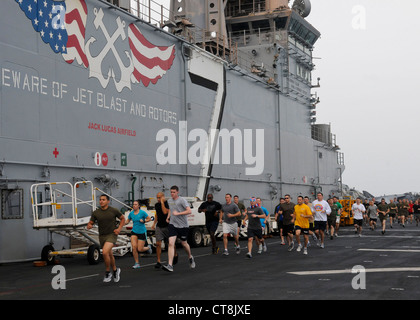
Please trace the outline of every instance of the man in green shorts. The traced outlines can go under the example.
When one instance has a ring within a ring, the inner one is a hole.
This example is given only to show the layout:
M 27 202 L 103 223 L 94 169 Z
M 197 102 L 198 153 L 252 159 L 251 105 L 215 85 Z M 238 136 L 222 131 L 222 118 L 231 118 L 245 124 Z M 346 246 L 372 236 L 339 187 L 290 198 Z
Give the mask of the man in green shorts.
M 388 204 L 387 205 L 384 198 L 382 198 L 380 203 L 377 205 L 379 218 L 381 222 L 382 228 L 382 234 L 385 234 L 386 223 L 386 219 L 388 214 L 390 211 Z
M 407 199 L 403 199 L 402 202 L 400 201 L 398 205 L 398 210 L 399 216 L 401 220 L 401 223 L 400 223 L 402 227 L 405 227 L 405 223 L 407 220 L 409 212 L 408 213 L 409 205 Z
M 393 220 L 396 218 L 398 210 L 397 204 L 395 203 L 393 199 L 390 199 L 390 203 L 388 205 L 389 210 L 390 224 L 390 228 L 393 228 Z
M 336 217 L 335 233 L 334 236 L 338 237 L 338 232 L 340 225 L 341 220 L 341 216 L 343 209 L 343 208 L 340 202 L 339 201 L 338 197 L 334 196 L 333 198 L 333 202 L 338 208 L 338 209 Z
M 330 239 L 333 240 L 336 226 L 337 216 L 339 217 L 339 211 L 340 209 L 336 203 L 335 204 L 332 198 L 328 198 L 328 203 L 331 209 L 331 213 L 328 215 L 327 220 L 328 225 L 330 229 Z
M 98 222 L 99 238 L 100 245 L 101 247 L 106 269 L 105 276 L 103 280 L 105 282 L 110 282 L 113 277 L 115 283 L 120 280 L 120 268 L 116 268 L 115 260 L 112 249 L 117 242 L 117 238 L 121 230 L 125 223 L 125 217 L 121 212 L 114 208 L 109 206 L 110 200 L 108 195 L 101 195 L 99 201 L 100 208 L 99 208 L 92 213 L 90 220 L 87 226 L 88 230 L 93 228 L 94 223 Z M 116 218 L 118 218 L 120 222 L 118 227 L 116 227 L 117 222 Z M 112 267 L 113 274 L 109 273 Z

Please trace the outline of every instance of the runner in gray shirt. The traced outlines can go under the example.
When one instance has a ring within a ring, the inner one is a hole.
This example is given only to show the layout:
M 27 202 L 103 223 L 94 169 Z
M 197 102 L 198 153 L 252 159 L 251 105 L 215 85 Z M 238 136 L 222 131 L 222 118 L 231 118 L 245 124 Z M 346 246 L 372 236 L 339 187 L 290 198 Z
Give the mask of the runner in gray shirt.
M 222 223 L 223 227 L 223 235 L 224 251 L 223 255 L 229 255 L 227 247 L 228 245 L 228 237 L 231 233 L 233 235 L 235 242 L 235 249 L 237 254 L 241 253 L 240 252 L 239 237 L 237 223 L 237 217 L 241 217 L 241 213 L 239 208 L 232 200 L 232 194 L 226 194 L 225 197 L 226 203 L 222 205 L 222 209 L 221 210 L 219 223 Z
M 175 252 L 175 245 L 177 237 L 179 237 L 182 245 L 188 255 L 190 266 L 191 268 L 195 268 L 195 262 L 193 256 L 192 256 L 190 247 L 187 241 L 189 229 L 188 224 L 187 216 L 191 213 L 191 209 L 187 201 L 183 198 L 179 196 L 179 188 L 176 186 L 172 186 L 170 190 L 171 194 L 171 199 L 168 200 L 169 207 L 169 211 L 167 220 L 169 224 L 168 227 L 169 236 L 168 257 L 168 265 L 162 267 L 164 271 L 173 272 L 173 260 Z
M 377 206 L 374 203 L 372 199 L 369 203 L 369 207 L 367 209 L 367 213 L 369 217 L 369 221 L 371 231 L 375 230 L 377 221 L 378 214 L 377 210 L 378 210 Z
M 177 212 L 180 213 L 185 212 L 190 206 L 186 200 L 182 197 L 178 197 L 178 198 L 174 200 L 172 198 L 168 200 L 169 209 L 171 210 L 171 213 Z M 174 227 L 179 228 L 187 228 L 189 227 L 187 214 L 179 215 L 173 215 L 173 214 L 169 217 L 170 219 L 169 224 L 172 224 Z
M 229 203 L 230 204 L 227 203 L 222 205 L 223 218 L 223 222 L 230 224 L 236 223 L 237 225 L 237 219 L 236 215 L 238 211 L 240 211 L 238 206 L 233 202 Z

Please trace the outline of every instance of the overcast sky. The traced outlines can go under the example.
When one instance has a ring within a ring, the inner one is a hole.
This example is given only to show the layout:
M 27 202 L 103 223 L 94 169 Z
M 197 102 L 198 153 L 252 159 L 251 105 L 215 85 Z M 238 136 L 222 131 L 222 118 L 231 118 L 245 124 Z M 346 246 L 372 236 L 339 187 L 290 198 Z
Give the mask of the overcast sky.
M 307 20 L 322 33 L 321 37 L 316 44 L 314 53 L 316 68 L 313 74 L 313 83 L 317 77 L 321 77 L 321 88 L 315 89 L 321 101 L 317 108 L 317 123 L 331 123 L 333 132 L 337 137 L 337 142 L 345 156 L 346 169 L 343 175 L 344 183 L 361 191 L 365 190 L 377 196 L 387 194 L 410 192 L 420 192 L 420 105 L 418 97 L 420 90 L 420 0 L 405 0 L 400 2 L 388 0 L 311 0 L 312 11 Z M 155 0 L 163 4 L 169 8 L 169 0 Z
M 337 136 L 337 142 L 345 156 L 346 169 L 343 178 L 345 184 L 360 190 L 365 190 L 375 195 L 420 191 L 420 105 L 419 101 L 420 85 L 420 0 L 406 0 L 399 2 L 388 0 L 312 0 L 312 12 L 308 19 L 323 35 L 316 45 L 314 56 L 322 59 L 315 59 L 316 68 L 313 79 L 321 78 L 321 88 L 317 89 L 321 102 L 318 106 L 317 122 L 332 124 L 332 130 Z

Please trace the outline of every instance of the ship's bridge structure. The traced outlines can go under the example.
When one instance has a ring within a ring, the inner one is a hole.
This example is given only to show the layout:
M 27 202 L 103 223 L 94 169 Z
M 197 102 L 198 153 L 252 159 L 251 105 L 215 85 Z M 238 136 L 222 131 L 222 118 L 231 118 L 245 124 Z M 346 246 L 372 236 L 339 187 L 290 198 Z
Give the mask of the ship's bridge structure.
M 183 37 L 227 61 L 230 68 L 263 83 L 278 92 L 280 97 L 280 107 L 286 115 L 282 117 L 287 121 L 281 130 L 292 131 L 300 135 L 307 135 L 321 144 L 319 148 L 335 152 L 340 177 L 344 167 L 344 156 L 336 142 L 336 137 L 331 131 L 331 124 L 316 124 L 316 109 L 320 99 L 315 89 L 320 87 L 320 78 L 314 80 L 311 75 L 315 68 L 313 53 L 314 47 L 321 33 L 306 20 L 311 11 L 311 2 L 306 0 L 171 0 L 169 25 L 173 33 Z M 322 151 L 316 150 L 318 157 L 322 158 Z M 300 119 L 294 122 L 292 113 Z M 302 125 L 302 118 L 306 119 Z
M 312 72 L 315 67 L 312 54 L 314 46 L 320 36 L 320 32 L 304 19 L 310 14 L 311 5 L 308 0 L 295 1 L 291 8 L 287 0 L 171 0 L 171 11 L 170 25 L 173 32 L 185 37 L 207 50 L 248 71 L 268 84 L 277 88 L 281 93 L 309 106 L 308 118 L 311 123 L 315 123 L 316 105 L 319 101 L 316 95 L 310 90 L 319 86 L 319 81 L 313 81 Z

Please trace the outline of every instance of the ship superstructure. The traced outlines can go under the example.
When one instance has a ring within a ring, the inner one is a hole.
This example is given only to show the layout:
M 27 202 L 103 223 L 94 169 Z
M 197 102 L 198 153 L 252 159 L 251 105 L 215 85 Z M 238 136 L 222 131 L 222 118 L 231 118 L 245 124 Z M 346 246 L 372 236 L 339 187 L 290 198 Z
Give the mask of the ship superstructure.
M 314 196 L 318 190 L 326 195 L 339 194 L 344 163 L 329 126 L 316 124 L 315 111 L 318 99 L 313 90 L 318 85 L 311 75 L 314 68 L 312 52 L 320 33 L 305 20 L 309 1 L 295 2 L 290 9 L 288 1 L 202 0 L 172 0 L 170 12 L 151 1 L 130 1 L 74 0 L 58 1 L 8 0 L 1 3 L 0 65 L 1 69 L 0 140 L 0 186 L 1 192 L 0 263 L 33 259 L 39 257 L 41 247 L 52 240 L 59 247 L 68 245 L 68 240 L 43 230 L 33 230 L 30 189 L 34 183 L 91 181 L 121 202 L 129 203 L 137 198 L 153 198 L 159 190 L 167 193 L 171 185 L 179 185 L 181 195 L 202 198 L 211 191 L 217 200 L 223 201 L 225 193 L 238 194 L 242 200 L 258 195 L 271 213 L 283 194 Z M 51 200 L 50 188 L 46 187 L 37 193 L 38 202 Z M 70 214 L 57 206 L 60 215 Z M 46 217 L 52 212 L 41 212 Z

